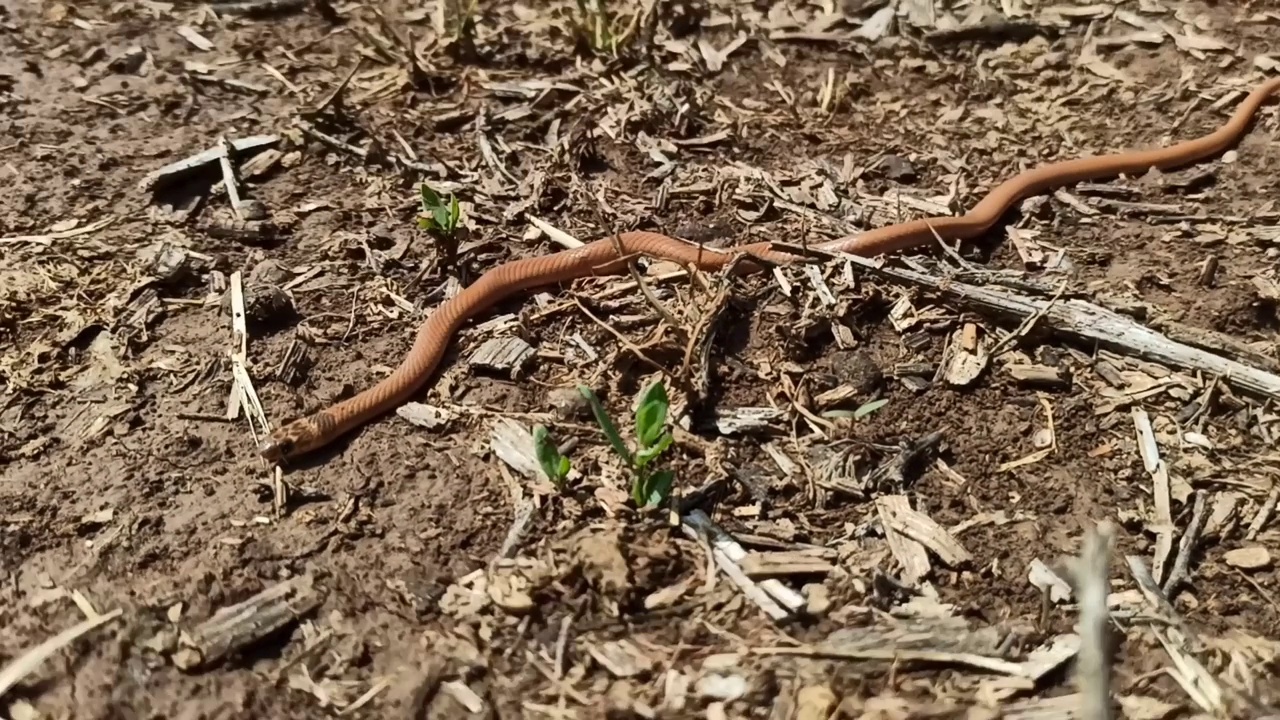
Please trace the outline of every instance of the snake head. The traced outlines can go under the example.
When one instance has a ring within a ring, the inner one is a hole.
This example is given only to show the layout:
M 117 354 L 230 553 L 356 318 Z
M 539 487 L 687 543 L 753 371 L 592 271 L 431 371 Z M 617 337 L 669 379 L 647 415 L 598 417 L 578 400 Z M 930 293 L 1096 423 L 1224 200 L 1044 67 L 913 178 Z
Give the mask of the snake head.
M 261 441 L 258 447 L 258 454 L 267 461 L 277 463 L 288 458 L 310 452 L 322 445 L 332 437 L 333 422 L 328 415 L 322 412 L 298 419 L 277 429 Z
M 279 430 L 261 441 L 258 447 L 258 452 L 261 457 L 271 462 L 278 462 L 290 455 L 293 450 L 293 442 L 288 437 L 284 437 Z

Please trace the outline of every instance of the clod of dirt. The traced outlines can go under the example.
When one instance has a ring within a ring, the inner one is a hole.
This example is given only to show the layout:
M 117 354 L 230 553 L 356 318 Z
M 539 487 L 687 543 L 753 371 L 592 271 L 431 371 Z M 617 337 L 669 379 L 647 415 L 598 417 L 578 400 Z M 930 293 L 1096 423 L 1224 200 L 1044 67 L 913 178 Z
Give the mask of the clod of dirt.
M 661 15 L 667 25 L 668 30 L 675 39 L 683 38 L 696 31 L 710 15 L 709 4 L 688 0 L 670 3 L 664 7 Z
M 887 155 L 881 161 L 881 167 L 887 179 L 897 182 L 911 182 L 918 178 L 918 173 L 915 167 L 909 160 L 897 155 Z
M 734 234 L 735 228 L 728 220 L 714 218 L 701 218 L 678 225 L 675 231 L 675 235 L 694 243 L 699 243 L 719 247 Z
M 250 270 L 244 284 L 244 299 L 246 322 L 251 329 L 261 329 L 281 326 L 296 316 L 296 312 L 292 297 L 282 287 L 290 277 L 290 272 L 277 262 L 268 260 L 259 263 Z M 222 310 L 230 312 L 230 290 L 222 297 Z
M 553 389 L 548 395 L 548 401 L 553 411 L 559 419 L 566 421 L 585 419 L 589 417 L 591 412 L 589 402 L 575 387 Z
M 262 201 L 255 199 L 244 199 L 239 204 L 237 208 L 240 213 L 242 218 L 247 221 L 260 221 L 268 219 L 270 214 L 266 206 Z
M 645 716 L 637 711 L 635 698 L 637 694 L 636 689 L 633 684 L 625 680 L 617 680 L 610 685 L 605 695 L 605 717 L 609 720 L 630 720 Z
M 615 526 L 602 531 L 589 529 L 579 532 L 565 543 L 572 551 L 573 560 L 585 579 L 601 594 L 616 599 L 630 587 L 630 576 L 628 564 L 622 552 L 620 530 Z
M 532 610 L 534 604 L 532 599 L 524 588 L 529 584 L 524 579 L 510 574 L 498 574 L 491 578 L 487 588 L 491 600 L 501 609 L 512 614 L 524 614 Z
M 249 272 L 247 278 L 248 283 L 255 285 L 261 284 L 266 285 L 283 285 L 290 279 L 291 274 L 281 263 L 271 260 L 265 260 L 256 264 Z
M 191 272 L 194 265 L 192 256 L 186 250 L 167 241 L 160 241 L 146 246 L 138 250 L 135 255 L 146 273 L 154 277 L 162 285 L 176 284 L 187 277 Z
M 850 386 L 857 394 L 868 394 L 880 389 L 884 379 L 883 371 L 869 353 L 861 349 L 836 351 L 830 354 L 827 366 L 840 384 Z
M 108 70 L 115 73 L 145 75 L 149 68 L 144 68 L 149 58 L 148 53 L 138 46 L 132 46 L 112 60 L 108 65 Z
M 385 717 L 410 718 L 426 717 L 426 706 L 429 700 L 437 697 L 439 687 L 446 673 L 446 660 L 436 656 L 430 656 L 424 648 L 411 648 L 405 651 L 412 653 L 418 664 L 402 663 L 398 668 L 394 680 L 382 698 L 382 709 Z

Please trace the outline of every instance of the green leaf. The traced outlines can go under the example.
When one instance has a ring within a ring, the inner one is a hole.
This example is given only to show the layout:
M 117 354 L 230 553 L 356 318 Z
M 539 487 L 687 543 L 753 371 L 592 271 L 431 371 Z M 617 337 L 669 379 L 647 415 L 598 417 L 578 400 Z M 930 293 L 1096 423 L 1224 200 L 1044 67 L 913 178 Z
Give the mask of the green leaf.
M 634 464 L 632 454 L 622 439 L 610 417 L 594 392 L 587 385 L 579 385 L 578 390 L 589 403 L 596 419 L 614 449 L 629 466 Z
M 642 449 L 653 445 L 663 430 L 667 409 L 666 403 L 658 401 L 642 404 L 636 411 L 636 434 L 638 443 Z
M 640 399 L 639 406 L 636 411 L 635 422 L 637 440 L 642 448 L 652 445 L 658 438 L 663 429 L 669 407 L 669 401 L 663 383 L 659 380 L 649 386 Z
M 431 211 L 435 225 L 442 230 L 446 231 L 450 230 L 448 209 L 442 206 L 435 206 Z
M 863 417 L 879 409 L 889 402 L 888 398 L 883 398 L 866 403 L 853 412 L 853 418 L 856 419 Z
M 421 203 L 423 211 L 427 213 L 432 213 L 434 209 L 442 204 L 438 194 L 425 183 L 421 183 L 420 188 Z
M 650 462 L 657 457 L 669 447 L 673 440 L 673 436 L 669 433 L 664 433 L 654 444 L 642 447 L 635 455 L 635 467 L 640 468 L 645 467 Z
M 568 471 L 569 461 L 560 454 L 555 444 L 550 441 L 547 429 L 539 424 L 534 427 L 533 434 L 536 456 L 543 472 L 553 483 L 559 484 L 564 478 Z
M 457 197 L 451 194 L 450 201 L 449 224 L 448 229 L 451 231 L 457 228 L 460 217 L 460 206 Z
M 675 478 L 674 472 L 670 470 L 664 470 L 653 473 L 649 478 L 645 488 L 644 507 L 653 507 L 659 505 L 668 497 Z

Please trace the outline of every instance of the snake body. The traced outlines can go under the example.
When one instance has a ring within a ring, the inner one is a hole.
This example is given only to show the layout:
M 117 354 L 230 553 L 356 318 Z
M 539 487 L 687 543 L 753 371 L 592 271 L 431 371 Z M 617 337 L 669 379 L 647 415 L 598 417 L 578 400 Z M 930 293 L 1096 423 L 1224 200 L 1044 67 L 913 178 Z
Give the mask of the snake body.
M 725 268 L 738 253 L 746 256 L 735 269 L 749 273 L 767 264 L 786 264 L 797 259 L 793 254 L 772 250 L 768 241 L 735 247 L 729 251 L 713 250 L 657 233 L 638 231 L 602 238 L 584 245 L 543 256 L 513 260 L 492 269 L 441 306 L 420 326 L 413 346 L 397 368 L 380 382 L 341 402 L 282 426 L 261 442 L 258 454 L 272 462 L 311 452 L 405 402 L 425 384 L 443 358 L 451 338 L 466 321 L 511 296 L 530 289 L 587 277 L 625 272 L 627 258 L 638 254 L 712 272 Z M 1207 135 L 1165 147 L 1060 161 L 1026 170 L 994 188 L 966 214 L 913 220 L 847 236 L 814 246 L 820 250 L 870 256 L 931 244 L 936 235 L 946 240 L 969 240 L 986 233 L 1012 206 L 1024 198 L 1078 182 L 1142 174 L 1153 168 L 1164 170 L 1197 162 L 1225 151 L 1243 136 L 1253 116 L 1270 96 L 1280 92 L 1280 78 L 1272 78 L 1254 88 L 1224 125 Z

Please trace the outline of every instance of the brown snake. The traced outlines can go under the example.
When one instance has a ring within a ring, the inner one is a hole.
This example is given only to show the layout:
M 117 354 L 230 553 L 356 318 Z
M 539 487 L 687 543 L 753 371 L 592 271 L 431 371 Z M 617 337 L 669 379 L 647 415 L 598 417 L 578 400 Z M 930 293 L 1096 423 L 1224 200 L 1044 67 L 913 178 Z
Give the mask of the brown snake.
M 656 233 L 637 231 L 599 239 L 577 248 L 511 261 L 490 270 L 454 297 L 443 303 L 420 327 L 411 350 L 392 374 L 359 394 L 279 428 L 260 444 L 259 454 L 268 461 L 277 461 L 315 450 L 406 401 L 426 383 L 444 355 L 451 338 L 467 320 L 518 292 L 591 276 L 615 274 L 625 270 L 628 256 L 643 255 L 713 272 L 724 268 L 738 253 L 773 264 L 792 263 L 798 256 L 772 249 L 768 241 L 721 250 L 706 248 Z M 1221 153 L 1242 138 L 1251 119 L 1268 97 L 1280 91 L 1280 77 L 1259 84 L 1243 101 L 1228 122 L 1210 134 L 1167 147 L 1073 159 L 1028 169 L 996 187 L 965 215 L 926 218 L 878 228 L 815 245 L 818 250 L 870 256 L 930 244 L 938 236 L 945 240 L 970 240 L 988 231 L 1012 205 L 1029 196 L 1083 181 L 1142 174 L 1154 167 L 1163 170 L 1190 164 Z M 745 273 L 760 269 L 763 264 L 746 261 L 734 268 Z

